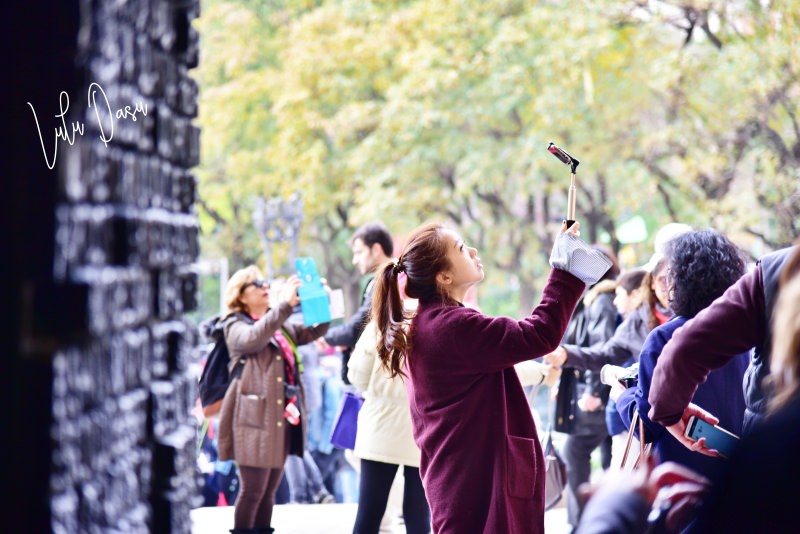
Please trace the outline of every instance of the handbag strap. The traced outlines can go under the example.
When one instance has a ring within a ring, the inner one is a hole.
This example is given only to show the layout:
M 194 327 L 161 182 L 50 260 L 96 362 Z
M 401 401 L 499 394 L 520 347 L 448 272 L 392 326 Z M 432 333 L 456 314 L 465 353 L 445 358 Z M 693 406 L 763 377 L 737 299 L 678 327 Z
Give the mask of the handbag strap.
M 544 444 L 548 439 L 551 439 L 551 435 L 554 427 L 553 420 L 553 407 L 554 401 L 548 390 L 548 406 L 547 410 L 548 420 L 548 424 L 545 432 L 547 436 L 543 441 Z M 539 390 L 544 382 L 544 379 L 536 385 L 534 385 L 531 391 L 528 395 L 528 402 L 529 406 L 533 411 L 533 406 Z
M 625 448 L 623 454 L 620 466 L 620 469 L 624 469 L 625 465 L 626 465 L 636 427 L 639 418 L 638 411 L 634 410 L 634 413 L 629 430 Z
M 643 459 L 648 459 L 652 445 L 652 443 L 646 443 L 644 421 L 639 415 L 638 410 L 634 410 L 634 413 L 628 435 L 626 445 L 623 454 L 620 469 L 624 469 L 626 465 L 635 431 L 638 424 L 639 436 L 639 454 L 632 467 L 632 470 L 637 468 Z

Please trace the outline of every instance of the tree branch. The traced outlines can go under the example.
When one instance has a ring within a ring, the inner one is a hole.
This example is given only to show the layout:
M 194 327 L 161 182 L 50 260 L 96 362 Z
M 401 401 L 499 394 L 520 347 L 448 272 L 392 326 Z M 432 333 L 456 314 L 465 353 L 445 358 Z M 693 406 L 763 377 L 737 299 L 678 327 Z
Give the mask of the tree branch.
M 207 204 L 207 203 L 198 193 L 197 198 L 197 202 L 202 209 L 220 226 L 225 226 L 229 223 L 219 214 L 219 212 Z
M 659 179 L 657 182 L 657 189 L 669 213 L 673 220 L 677 220 L 677 213 L 672 205 L 671 198 L 665 186 L 665 183 L 676 189 L 680 189 L 674 179 L 654 163 L 643 159 L 637 160 L 642 164 L 653 174 Z
M 768 245 L 771 249 L 777 249 L 781 247 L 781 243 L 778 242 L 771 239 L 765 234 L 751 227 L 743 229 L 748 233 L 758 238 Z
M 711 42 L 715 45 L 717 49 L 722 49 L 722 43 L 718 37 L 714 35 L 709 26 L 708 19 L 708 11 L 706 11 L 703 17 L 703 21 L 701 27 Z

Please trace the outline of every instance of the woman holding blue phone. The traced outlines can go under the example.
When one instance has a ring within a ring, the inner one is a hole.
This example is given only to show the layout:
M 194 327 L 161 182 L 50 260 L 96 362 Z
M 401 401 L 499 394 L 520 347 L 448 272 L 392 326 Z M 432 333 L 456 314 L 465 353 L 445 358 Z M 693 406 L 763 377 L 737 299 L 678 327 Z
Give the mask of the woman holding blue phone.
M 231 381 L 222 404 L 218 437 L 219 459 L 236 460 L 242 484 L 235 505 L 233 534 L 272 533 L 271 520 L 275 496 L 288 454 L 303 457 L 307 430 L 302 384 L 299 379 L 300 364 L 296 346 L 311 342 L 327 332 L 329 322 L 312 327 L 295 324 L 289 321 L 294 306 L 301 302 L 297 292 L 302 283 L 297 276 L 291 276 L 282 284 L 278 295 L 272 295 L 270 285 L 255 265 L 235 272 L 225 288 L 226 305 L 231 313 L 223 319 L 225 340 L 230 354 Z
M 617 401 L 617 409 L 628 428 L 636 410 L 645 425 L 645 441 L 653 444 L 659 462 L 673 461 L 687 466 L 713 480 L 722 469 L 725 459 L 698 454 L 680 444 L 664 427 L 648 419 L 649 404 L 648 397 L 652 375 L 662 349 L 671 338 L 674 332 L 717 298 L 745 273 L 744 255 L 727 237 L 713 230 L 699 230 L 679 235 L 666 243 L 667 273 L 664 282 L 671 310 L 676 314 L 671 320 L 653 330 L 647 338 L 640 354 L 638 386 L 625 390 L 622 386 L 612 385 L 611 397 Z M 742 353 L 724 367 L 710 374 L 707 381 L 697 389 L 692 402 L 718 417 L 720 426 L 736 434 L 740 434 L 745 406 L 742 387 L 742 378 L 748 363 L 748 353 Z

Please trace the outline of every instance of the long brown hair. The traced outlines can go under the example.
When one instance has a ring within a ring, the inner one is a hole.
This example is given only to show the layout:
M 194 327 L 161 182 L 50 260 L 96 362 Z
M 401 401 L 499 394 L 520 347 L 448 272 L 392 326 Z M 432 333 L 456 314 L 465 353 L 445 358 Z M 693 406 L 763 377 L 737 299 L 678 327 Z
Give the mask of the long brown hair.
M 412 318 L 404 309 L 398 281 L 399 274 L 405 272 L 407 277 L 405 291 L 408 297 L 418 299 L 422 303 L 441 301 L 446 302 L 451 300 L 438 284 L 436 280 L 437 274 L 451 267 L 447 254 L 447 245 L 441 232 L 446 228 L 438 223 L 429 223 L 418 228 L 412 233 L 398 260 L 387 263 L 378 269 L 372 303 L 371 311 L 379 332 L 376 349 L 381 362 L 393 378 L 398 375 L 405 376 L 403 369 L 405 355 L 411 350 L 411 333 L 407 328 L 407 321 Z

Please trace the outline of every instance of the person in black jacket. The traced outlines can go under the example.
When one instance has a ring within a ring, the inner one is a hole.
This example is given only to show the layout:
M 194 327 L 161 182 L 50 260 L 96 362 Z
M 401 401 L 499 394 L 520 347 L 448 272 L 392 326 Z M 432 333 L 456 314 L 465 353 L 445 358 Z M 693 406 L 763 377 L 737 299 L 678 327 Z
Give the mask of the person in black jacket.
M 608 468 L 611 460 L 611 442 L 605 423 L 605 406 L 608 400 L 608 387 L 600 383 L 599 373 L 575 368 L 564 368 L 559 391 L 560 403 L 568 402 L 565 396 L 570 397 L 569 402 L 574 399 L 576 405 L 570 415 L 574 415 L 563 450 L 564 459 L 567 466 L 567 506 L 569 522 L 573 527 L 577 525 L 581 509 L 581 505 L 577 491 L 579 486 L 589 480 L 591 472 L 590 456 L 593 450 L 600 445 L 603 468 Z M 619 273 L 619 268 L 613 251 L 597 245 L 592 246 L 601 252 L 612 262 L 612 266 L 598 283 L 589 289 L 575 311 L 562 343 L 583 347 L 600 346 L 612 336 L 617 326 L 617 310 L 614 301 L 616 284 L 614 280 Z M 574 379 L 576 392 L 572 392 L 573 387 L 564 378 Z M 573 376 L 564 377 L 568 373 Z
M 349 319 L 346 323 L 330 329 L 323 339 L 328 345 L 343 347 L 342 354 L 342 379 L 346 384 L 350 384 L 347 375 L 347 364 L 352 350 L 359 338 L 368 320 L 372 299 L 374 280 L 372 276 L 378 267 L 391 260 L 393 249 L 393 239 L 387 227 L 379 222 L 370 222 L 357 229 L 350 240 L 353 257 L 352 263 L 357 267 L 361 275 L 371 275 L 363 293 L 360 307 Z

